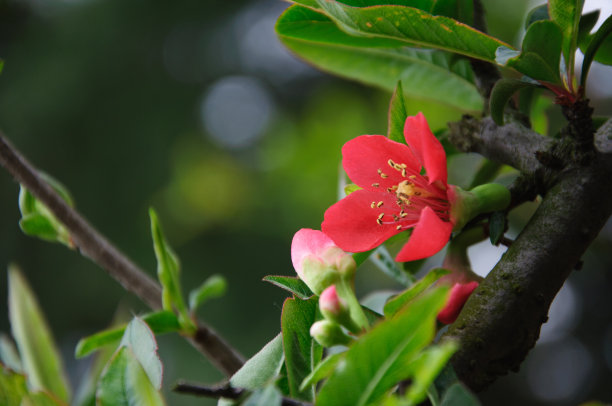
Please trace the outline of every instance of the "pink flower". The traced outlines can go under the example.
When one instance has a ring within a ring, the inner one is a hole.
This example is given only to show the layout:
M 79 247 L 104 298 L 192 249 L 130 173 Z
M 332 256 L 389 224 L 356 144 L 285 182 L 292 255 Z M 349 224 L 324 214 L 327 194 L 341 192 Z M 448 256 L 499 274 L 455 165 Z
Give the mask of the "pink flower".
M 352 193 L 329 208 L 325 213 L 322 229 L 342 250 L 353 252 L 367 251 L 378 246 L 391 237 L 403 231 L 412 229 L 412 236 L 397 255 L 397 261 L 410 261 L 428 257 L 440 251 L 448 241 L 454 225 L 451 206 L 455 199 L 455 188 L 447 184 L 446 156 L 443 147 L 430 130 L 423 113 L 406 118 L 404 133 L 407 145 L 395 142 L 381 135 L 364 135 L 347 142 L 342 149 L 344 169 L 353 182 L 362 188 Z
M 451 324 L 456 320 L 464 305 L 474 290 L 478 287 L 479 283 L 476 281 L 472 281 L 464 284 L 455 283 L 451 289 L 451 292 L 448 300 L 444 308 L 437 314 L 437 320 L 444 324 Z
M 326 235 L 321 231 L 309 229 L 300 229 L 293 237 L 291 249 L 291 255 L 294 268 L 299 276 L 310 288 L 314 293 L 319 294 L 326 288 L 334 283 L 341 277 L 352 277 L 356 268 L 356 264 L 351 255 L 345 252 L 341 249 Z

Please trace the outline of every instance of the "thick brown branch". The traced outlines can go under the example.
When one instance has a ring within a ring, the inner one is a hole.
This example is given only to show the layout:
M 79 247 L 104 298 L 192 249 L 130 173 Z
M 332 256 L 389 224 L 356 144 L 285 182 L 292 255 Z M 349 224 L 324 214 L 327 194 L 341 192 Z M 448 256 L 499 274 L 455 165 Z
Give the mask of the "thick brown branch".
M 38 174 L 34 168 L 6 139 L 0 131 L 0 163 L 13 177 L 49 208 L 52 213 L 61 221 L 68 230 L 75 247 L 84 255 L 104 269 L 128 291 L 132 292 L 153 309 L 161 309 L 161 288 L 156 282 L 124 255 L 93 227 L 75 210 L 66 203 Z M 225 374 L 231 375 L 239 369 L 243 363 L 242 357 L 221 337 L 205 324 L 199 322 L 198 329 L 194 337 L 190 339 L 191 343 L 202 352 Z
M 479 390 L 510 370 L 517 370 L 528 352 L 535 345 L 542 324 L 546 321 L 550 304 L 572 270 L 612 213 L 612 164 L 607 156 L 599 154 L 589 166 L 567 169 L 543 199 L 542 203 L 528 224 L 495 267 L 467 302 L 460 316 L 447 332 L 447 336 L 460 342 L 460 350 L 453 358 L 452 362 L 459 377 L 474 390 Z M 598 137 L 609 137 L 612 132 L 612 125 L 607 125 L 599 131 Z
M 538 153 L 548 150 L 554 142 L 551 138 L 547 138 L 531 130 L 516 122 L 512 122 L 500 127 L 490 118 L 480 120 L 466 115 L 461 122 L 449 123 L 450 130 L 448 139 L 460 150 L 464 152 L 476 152 L 493 161 L 509 165 L 528 175 L 532 175 L 545 168 L 536 157 Z

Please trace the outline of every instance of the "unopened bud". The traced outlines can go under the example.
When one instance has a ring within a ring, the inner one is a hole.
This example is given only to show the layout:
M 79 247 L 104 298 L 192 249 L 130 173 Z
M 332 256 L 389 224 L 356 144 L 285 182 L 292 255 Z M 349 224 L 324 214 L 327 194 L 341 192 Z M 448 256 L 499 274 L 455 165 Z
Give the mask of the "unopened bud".
M 309 287 L 315 294 L 320 295 L 323 290 L 335 283 L 340 279 L 348 280 L 352 281 L 355 273 L 356 264 L 351 255 L 345 252 L 335 245 L 331 239 L 321 231 L 308 229 L 301 229 L 294 236 L 291 249 L 292 259 L 294 267 L 299 276 Z
M 343 314 L 348 312 L 348 310 L 345 302 L 341 299 L 339 297 L 336 290 L 336 286 L 332 285 L 325 289 L 321 294 L 319 300 L 319 305 L 321 312 L 325 318 L 338 322 L 338 320 L 341 316 Z
M 327 348 L 337 345 L 344 345 L 346 346 L 350 344 L 352 340 L 342 329 L 339 324 L 336 323 L 329 320 L 322 320 L 314 323 L 310 329 L 310 335 L 322 346 Z
M 464 284 L 455 283 L 451 289 L 449 298 L 444 308 L 437 314 L 437 320 L 444 324 L 452 324 L 457 318 L 466 302 L 474 290 L 478 287 L 479 283 L 475 281 L 472 281 Z
M 337 282 L 340 278 L 340 274 L 338 270 L 321 261 L 320 259 L 310 256 L 303 259 L 301 272 L 299 276 L 315 294 L 320 295 L 324 289 Z

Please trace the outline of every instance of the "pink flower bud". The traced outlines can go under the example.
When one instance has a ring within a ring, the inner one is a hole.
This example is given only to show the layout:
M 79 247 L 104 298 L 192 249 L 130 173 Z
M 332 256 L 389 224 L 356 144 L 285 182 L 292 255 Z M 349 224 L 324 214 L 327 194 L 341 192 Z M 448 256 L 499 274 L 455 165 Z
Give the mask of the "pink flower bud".
M 314 293 L 319 294 L 326 288 L 340 279 L 352 279 L 356 268 L 356 264 L 351 255 L 338 248 L 330 238 L 321 231 L 308 229 L 301 229 L 295 234 L 292 242 L 291 251 L 292 261 L 295 269 L 298 275 L 309 287 Z
M 475 280 L 464 284 L 455 283 L 451 290 L 450 296 L 444 308 L 437 314 L 437 320 L 444 324 L 451 324 L 456 320 L 464 305 L 472 293 L 479 285 Z
M 343 313 L 347 311 L 346 305 L 339 297 L 336 291 L 335 284 L 325 289 L 321 294 L 319 300 L 319 306 L 321 311 L 326 318 L 336 319 Z

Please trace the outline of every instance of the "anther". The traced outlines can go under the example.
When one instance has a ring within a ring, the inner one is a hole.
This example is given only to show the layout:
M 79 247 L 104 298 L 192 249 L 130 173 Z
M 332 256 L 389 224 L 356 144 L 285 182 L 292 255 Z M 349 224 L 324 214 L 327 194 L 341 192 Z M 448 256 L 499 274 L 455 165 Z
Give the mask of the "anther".
M 372 183 L 372 187 L 379 187 L 379 183 Z
M 380 175 L 380 177 L 384 179 L 388 178 L 388 175 L 384 173 L 381 172 Z
M 393 168 L 395 168 L 395 164 L 396 165 L 393 160 L 389 159 L 387 163 L 389 163 L 387 164 Z
M 379 207 L 383 206 L 383 201 L 379 201 L 376 205 L 376 207 L 381 208 Z
M 399 224 L 396 228 L 396 230 L 401 230 L 402 228 L 401 224 L 400 226 Z
M 375 208 L 376 206 L 376 202 L 372 202 L 370 206 L 371 208 Z
M 381 225 L 383 224 L 382 219 L 384 217 L 384 213 L 380 213 L 380 214 L 377 218 L 376 220 L 377 224 Z

